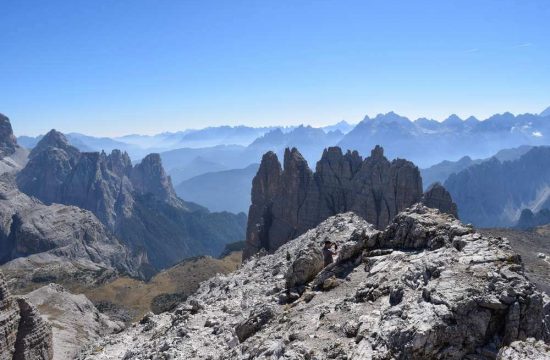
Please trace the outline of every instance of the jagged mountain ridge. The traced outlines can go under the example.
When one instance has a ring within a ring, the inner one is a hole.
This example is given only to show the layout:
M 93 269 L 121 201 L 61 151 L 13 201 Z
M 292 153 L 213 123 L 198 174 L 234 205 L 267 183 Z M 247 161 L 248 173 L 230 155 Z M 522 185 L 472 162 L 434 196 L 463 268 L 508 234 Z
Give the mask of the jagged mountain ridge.
M 198 291 L 172 313 L 146 317 L 136 326 L 90 346 L 82 356 L 87 359 L 135 359 L 151 356 L 194 359 L 341 359 L 507 359 L 504 354 L 529 348 L 540 356 L 549 356 L 549 347 L 526 338 L 549 340 L 550 299 L 536 290 L 523 273 L 521 258 L 514 254 L 506 240 L 480 235 L 451 216 L 417 205 L 397 215 L 385 231 L 379 231 L 352 213 L 342 214 L 329 218 L 310 231 L 282 246 L 271 255 L 254 257 L 234 273 L 214 278 L 203 283 Z M 327 239 L 339 244 L 339 256 L 335 263 L 324 268 L 320 248 Z
M 58 203 L 77 206 L 91 211 L 120 239 L 136 254 L 143 253 L 154 268 L 159 269 L 169 266 L 187 257 L 206 254 L 216 256 L 222 251 L 226 243 L 241 240 L 243 236 L 245 219 L 241 216 L 225 213 L 211 213 L 197 205 L 183 201 L 176 196 L 169 177 L 165 174 L 159 154 L 150 154 L 134 167 L 127 154 L 117 150 L 108 155 L 103 152 L 83 153 L 69 144 L 63 134 L 52 129 L 36 146 L 30 153 L 28 163 L 17 175 L 17 184 L 22 191 L 43 201 L 47 204 Z
M 243 255 L 244 260 L 262 249 L 272 252 L 285 243 L 311 229 L 330 216 L 349 211 L 353 211 L 379 229 L 384 228 L 398 212 L 422 200 L 422 180 L 418 168 L 411 162 L 401 159 L 396 159 L 390 162 L 384 155 L 384 150 L 377 145 L 364 160 L 356 151 L 344 153 L 339 147 L 330 147 L 324 151 L 322 157 L 317 163 L 315 172 L 311 171 L 307 162 L 296 148 L 286 149 L 284 159 L 284 169 L 281 165 L 276 154 L 269 152 L 264 155 L 252 186 L 252 201 L 249 212 L 246 243 Z M 456 213 L 456 206 L 444 188 L 439 185 L 427 193 L 426 200 L 433 206 L 440 205 L 444 210 Z
M 546 139 L 550 131 L 550 123 L 547 117 L 531 114 L 514 115 L 510 113 L 498 114 L 482 121 L 472 117 L 464 120 L 454 115 L 442 122 L 425 119 L 420 119 L 413 121 L 391 112 L 386 114 L 381 114 L 372 119 L 367 117 L 361 122 L 340 141 L 337 145 L 345 149 L 355 149 L 361 152 L 366 152 L 377 144 L 382 145 L 390 157 L 404 157 L 424 168 L 445 160 L 458 159 L 466 155 L 475 158 L 487 158 L 504 148 L 511 148 L 523 145 L 549 145 Z

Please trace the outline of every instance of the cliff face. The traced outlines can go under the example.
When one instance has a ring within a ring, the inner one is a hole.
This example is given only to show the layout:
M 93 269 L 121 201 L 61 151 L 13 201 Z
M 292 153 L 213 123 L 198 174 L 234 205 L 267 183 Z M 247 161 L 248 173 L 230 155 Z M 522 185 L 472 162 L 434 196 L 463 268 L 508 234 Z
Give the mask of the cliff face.
M 452 215 L 456 218 L 458 218 L 458 212 L 457 205 L 453 201 L 451 196 L 447 190 L 439 183 L 434 183 L 428 188 L 422 198 L 422 203 L 428 207 L 433 208 L 439 209 L 441 211 Z
M 356 152 L 349 151 L 344 155 L 339 147 L 332 147 L 325 150 L 313 173 L 306 162 L 296 148 L 285 150 L 283 170 L 275 154 L 271 153 L 264 155 L 258 173 L 253 181 L 252 194 L 252 203 L 249 213 L 246 246 L 243 257 L 247 258 L 261 249 L 272 252 L 289 240 L 314 227 L 329 216 L 348 211 L 353 211 L 379 229 L 384 228 L 398 212 L 421 200 L 422 194 L 422 181 L 418 168 L 409 161 L 398 159 L 390 162 L 384 157 L 382 148 L 378 146 L 371 151 L 371 156 L 364 159 Z
M 13 298 L 8 291 L 2 274 L 0 272 L 0 360 L 49 360 L 53 358 L 52 332 L 51 326 L 42 319 L 36 308 L 23 298 Z
M 244 236 L 244 217 L 227 213 L 213 214 L 196 205 L 184 202 L 176 196 L 170 179 L 165 172 L 158 154 L 147 155 L 137 166 L 132 166 L 128 155 L 117 150 L 108 155 L 103 152 L 82 153 L 68 143 L 64 135 L 52 129 L 30 153 L 28 165 L 17 175 L 17 184 L 24 193 L 35 197 L 48 204 L 57 203 L 77 206 L 91 211 L 120 239 L 137 254 L 145 253 L 154 268 L 159 269 L 169 266 L 187 257 L 206 254 L 216 256 L 222 251 L 226 243 L 241 240 Z
M 13 133 L 10 121 L 7 117 L 0 113 L 0 158 L 11 155 L 15 152 L 18 147 L 17 144 L 16 139 Z

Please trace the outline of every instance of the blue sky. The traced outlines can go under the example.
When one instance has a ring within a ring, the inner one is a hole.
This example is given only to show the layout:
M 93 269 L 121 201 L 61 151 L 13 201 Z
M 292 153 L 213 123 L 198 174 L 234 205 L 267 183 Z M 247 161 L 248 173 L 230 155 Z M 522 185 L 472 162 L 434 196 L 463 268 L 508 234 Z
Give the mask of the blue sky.
M 66 132 L 75 131 L 95 135 L 146 134 L 225 124 L 270 125 L 307 124 L 322 125 L 345 119 L 356 123 L 366 114 L 394 111 L 413 118 L 425 116 L 441 120 L 452 113 L 485 117 L 497 112 L 539 112 L 550 104 L 550 0 L 377 1 L 215 1 L 137 0 L 98 1 L 80 0 L 2 0 L 0 7 L 0 111 L 10 117 L 16 134 L 39 134 L 53 128 Z

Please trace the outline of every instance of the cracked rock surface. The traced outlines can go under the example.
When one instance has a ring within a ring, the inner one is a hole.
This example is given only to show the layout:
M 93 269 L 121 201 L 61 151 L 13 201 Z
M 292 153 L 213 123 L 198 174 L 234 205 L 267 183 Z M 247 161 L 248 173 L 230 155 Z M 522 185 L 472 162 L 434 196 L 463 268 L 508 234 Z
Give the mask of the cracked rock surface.
M 147 316 L 139 323 L 121 333 L 107 337 L 87 348 L 81 356 L 88 359 L 429 359 L 513 359 L 512 351 L 531 346 L 533 341 L 548 341 L 549 300 L 524 276 L 520 257 L 514 254 L 506 240 L 480 235 L 451 216 L 416 204 L 398 215 L 383 232 L 351 212 L 329 217 L 318 226 L 282 246 L 272 254 L 253 257 L 234 273 L 203 282 L 198 291 L 172 313 Z M 339 258 L 326 268 L 319 267 L 321 245 L 327 239 L 339 244 Z M 544 350 L 545 346 L 534 344 Z

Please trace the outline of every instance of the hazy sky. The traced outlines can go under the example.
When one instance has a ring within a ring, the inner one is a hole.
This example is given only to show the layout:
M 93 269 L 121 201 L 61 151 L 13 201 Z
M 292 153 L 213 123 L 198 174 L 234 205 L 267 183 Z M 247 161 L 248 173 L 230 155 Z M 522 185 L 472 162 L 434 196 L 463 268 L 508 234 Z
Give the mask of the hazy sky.
M 0 111 L 10 117 L 17 134 L 39 134 L 53 128 L 66 132 L 76 131 L 94 135 L 114 135 L 130 133 L 152 133 L 225 124 L 282 125 L 303 123 L 322 125 L 345 119 L 355 123 L 365 116 L 392 110 L 413 118 L 425 116 L 441 120 L 453 113 L 463 116 L 474 115 L 482 118 L 497 112 L 538 112 L 550 105 L 550 0 L 372 1 L 236 1 L 128 0 L 106 1 L 74 0 L 2 0 L 0 4 Z

